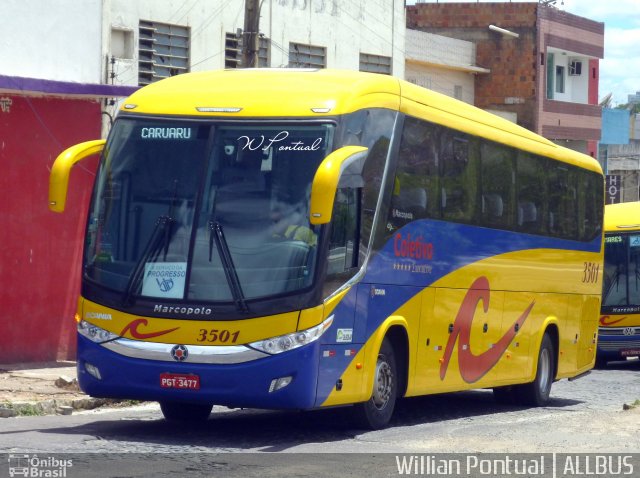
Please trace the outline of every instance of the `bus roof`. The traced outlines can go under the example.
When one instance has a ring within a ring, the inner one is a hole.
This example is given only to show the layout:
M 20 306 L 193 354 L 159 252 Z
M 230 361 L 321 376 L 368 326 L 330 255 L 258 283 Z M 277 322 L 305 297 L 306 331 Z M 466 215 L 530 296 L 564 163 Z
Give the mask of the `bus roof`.
M 170 116 L 246 118 L 273 117 L 285 118 L 302 117 L 318 118 L 349 113 L 365 108 L 387 108 L 415 116 L 471 134 L 602 173 L 601 167 L 593 158 L 558 145 L 514 123 L 468 104 L 390 76 L 346 70 L 315 69 L 229 69 L 179 75 L 151 84 L 137 91 L 126 100 L 121 109 L 132 113 Z
M 626 202 L 628 203 L 609 204 L 605 206 L 604 224 L 605 232 L 640 230 L 640 202 Z

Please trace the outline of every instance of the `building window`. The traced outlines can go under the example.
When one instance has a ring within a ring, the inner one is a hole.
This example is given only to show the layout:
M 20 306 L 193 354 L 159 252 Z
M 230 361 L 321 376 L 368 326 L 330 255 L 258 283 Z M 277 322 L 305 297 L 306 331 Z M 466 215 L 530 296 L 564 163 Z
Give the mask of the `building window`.
M 235 68 L 239 67 L 242 59 L 242 36 L 232 33 L 225 33 L 225 68 Z
M 580 76 L 582 72 L 582 61 L 578 60 L 571 60 L 569 64 L 569 76 Z
M 546 87 L 547 99 L 554 99 L 554 86 L 553 88 L 554 80 L 554 53 L 547 53 L 547 68 Z
M 189 59 L 190 31 L 189 27 L 140 20 L 139 27 L 139 85 L 146 85 L 156 81 L 189 71 Z
M 243 67 L 242 62 L 242 57 L 243 39 L 240 31 L 240 34 L 232 33 L 225 33 L 225 68 L 236 68 Z M 265 37 L 259 37 L 258 67 L 268 67 L 270 63 L 269 58 L 270 40 Z
M 326 48 L 324 47 L 303 44 L 295 43 L 289 43 L 289 67 L 302 68 L 326 68 Z
M 130 30 L 111 28 L 111 53 L 113 57 L 121 59 L 134 59 L 134 32 Z
M 565 66 L 556 66 L 555 83 L 555 91 L 558 93 L 565 93 Z
M 371 54 L 364 53 L 360 53 L 360 61 L 359 70 L 365 72 L 377 73 L 391 75 L 392 70 L 390 57 Z

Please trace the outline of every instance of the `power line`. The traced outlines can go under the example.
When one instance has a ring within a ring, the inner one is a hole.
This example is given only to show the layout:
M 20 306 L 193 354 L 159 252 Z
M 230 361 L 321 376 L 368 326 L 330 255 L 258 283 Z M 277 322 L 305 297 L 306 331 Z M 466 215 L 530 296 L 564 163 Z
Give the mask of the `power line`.
M 215 10 L 208 16 L 203 21 L 198 27 L 194 29 L 192 35 L 192 39 L 197 37 L 205 28 L 209 26 L 216 16 L 220 14 L 233 0 L 227 0 Z
M 180 23 L 184 18 L 184 17 L 188 15 L 199 2 L 201 0 L 193 0 L 193 4 L 191 6 L 180 18 L 176 20 L 176 23 Z M 185 0 L 185 1 L 182 6 L 178 9 L 174 15 L 176 15 L 179 10 L 185 6 L 188 0 Z M 169 18 L 173 18 L 173 15 L 172 16 Z

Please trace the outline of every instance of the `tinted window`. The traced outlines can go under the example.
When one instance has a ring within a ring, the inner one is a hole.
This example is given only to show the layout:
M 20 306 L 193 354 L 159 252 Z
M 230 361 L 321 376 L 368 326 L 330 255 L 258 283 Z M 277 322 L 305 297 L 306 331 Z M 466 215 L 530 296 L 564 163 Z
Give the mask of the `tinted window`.
M 579 196 L 578 205 L 580 212 L 579 216 L 580 220 L 579 224 L 580 228 L 580 239 L 588 241 L 600 235 L 602 231 L 604 182 L 601 175 L 587 171 L 580 171 L 578 192 Z
M 605 264 L 603 280 L 603 289 L 602 306 L 621 306 L 628 305 L 627 294 L 627 281 L 628 239 L 625 235 L 607 235 L 605 238 Z
M 546 216 L 546 199 L 547 195 L 545 166 L 547 161 L 527 153 L 518 152 L 516 172 L 517 193 L 516 208 L 516 229 L 523 232 L 537 234 L 547 234 L 546 222 L 542 219 Z
M 454 132 L 447 132 L 445 136 L 447 139 L 444 143 L 444 147 L 441 151 L 441 202 L 443 219 L 459 222 L 474 222 L 475 218 L 478 186 L 478 159 L 477 148 L 470 146 L 470 138 L 462 133 Z
M 398 163 L 394 180 L 392 197 L 387 222 L 395 231 L 410 221 L 430 217 L 439 217 L 438 159 L 439 153 L 438 149 L 437 135 L 440 129 L 428 123 L 422 122 L 412 118 L 406 118 L 398 155 Z
M 481 224 L 499 228 L 513 228 L 515 183 L 514 172 L 514 162 L 515 154 L 512 149 L 495 143 L 483 142 L 481 149 Z
M 396 116 L 395 112 L 382 109 L 369 109 L 359 111 L 347 116 L 342 131 L 342 145 L 360 145 L 369 148 L 362 172 L 364 183 L 361 199 L 360 215 L 359 252 L 358 264 L 362 265 L 369 249 L 370 242 L 373 232 L 375 213 L 380 200 L 383 212 L 387 210 L 389 200 L 388 196 L 389 192 L 383 182 L 391 138 L 393 132 Z M 374 250 L 383 245 L 383 237 L 378 237 L 372 242 Z M 383 217 L 379 229 L 383 234 L 385 222 Z M 383 197 L 379 198 L 382 191 Z M 381 232 L 376 235 L 381 236 Z
M 395 230 L 414 220 L 426 218 L 441 218 L 449 221 L 473 224 L 540 235 L 548 235 L 575 240 L 589 241 L 601 234 L 603 211 L 603 177 L 599 174 L 554 160 L 518 150 L 502 144 L 485 140 L 408 116 L 404 123 L 390 205 L 388 209 L 386 239 Z
M 567 165 L 555 163 L 549 165 L 548 172 L 548 185 L 549 201 L 547 221 L 548 221 L 548 230 L 551 235 L 567 238 L 578 239 L 577 178 L 577 171 L 573 168 Z

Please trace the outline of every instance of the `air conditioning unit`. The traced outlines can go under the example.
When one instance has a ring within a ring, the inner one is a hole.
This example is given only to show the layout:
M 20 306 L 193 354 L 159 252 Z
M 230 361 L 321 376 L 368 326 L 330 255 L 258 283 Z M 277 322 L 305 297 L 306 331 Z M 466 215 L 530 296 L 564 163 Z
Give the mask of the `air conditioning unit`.
M 572 76 L 580 76 L 582 72 L 582 61 L 580 60 L 571 60 L 569 63 L 569 75 Z

